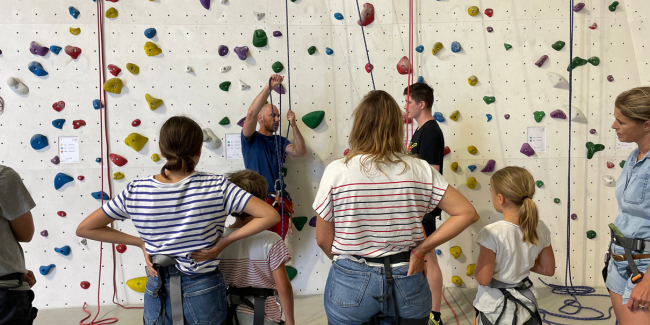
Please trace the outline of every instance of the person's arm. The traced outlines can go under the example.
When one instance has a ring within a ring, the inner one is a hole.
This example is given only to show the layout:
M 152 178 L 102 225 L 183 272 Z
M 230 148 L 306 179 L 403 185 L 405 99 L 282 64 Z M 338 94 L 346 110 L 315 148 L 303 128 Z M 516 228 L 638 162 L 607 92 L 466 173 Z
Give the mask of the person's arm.
M 440 165 L 430 165 L 432 168 L 439 172 L 440 172 Z
M 288 110 L 287 117 L 293 130 L 294 144 L 290 144 L 285 148 L 286 153 L 293 157 L 304 157 L 307 153 L 304 139 L 299 130 L 296 121 L 295 114 L 292 110 Z
M 549 276 L 553 276 L 555 272 L 555 260 L 553 250 L 550 245 L 542 249 L 537 258 L 533 267 L 529 270 L 542 275 Z
M 29 242 L 32 240 L 35 230 L 32 215 L 30 210 L 17 218 L 8 222 L 15 238 L 19 242 Z
M 326 255 L 331 261 L 333 259 L 332 248 L 334 237 L 335 229 L 335 225 L 333 221 L 326 221 L 319 215 L 317 215 L 316 224 L 316 238 L 317 244 Z
M 295 325 L 294 312 L 294 303 L 293 292 L 291 283 L 287 274 L 286 268 L 284 263 L 281 263 L 279 267 L 275 269 L 272 273 L 274 280 L 276 284 L 281 306 L 283 311 L 285 315 L 285 325 Z
M 488 285 L 492 279 L 495 265 L 496 256 L 495 252 L 479 244 L 480 249 L 479 256 L 475 268 L 475 277 L 478 283 L 484 286 Z
M 258 122 L 258 116 L 266 101 L 271 90 L 283 81 L 283 77 L 279 75 L 275 74 L 270 77 L 271 81 L 271 88 L 269 88 L 268 81 L 267 79 L 264 87 L 254 100 L 250 106 L 246 116 L 242 130 L 242 133 L 247 141 L 255 132 L 256 126 Z

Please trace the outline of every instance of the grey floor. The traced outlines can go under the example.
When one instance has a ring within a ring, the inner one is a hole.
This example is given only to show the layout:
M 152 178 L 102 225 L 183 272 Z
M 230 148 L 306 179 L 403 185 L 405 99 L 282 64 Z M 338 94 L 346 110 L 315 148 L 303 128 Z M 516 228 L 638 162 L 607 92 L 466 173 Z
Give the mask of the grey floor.
M 318 294 L 313 296 L 299 296 L 295 297 L 296 322 L 300 325 L 319 325 L 328 324 L 323 307 L 323 296 Z M 457 314 L 460 325 L 471 325 L 474 314 L 473 308 L 471 303 L 476 293 L 476 289 L 446 288 L 445 293 L 447 300 Z M 34 325 L 66 325 L 77 324 L 86 315 L 80 308 L 52 309 L 39 310 L 39 314 Z M 127 310 L 117 307 L 102 307 L 100 317 L 118 317 L 117 325 L 134 324 L 142 324 L 142 311 L 137 309 L 133 310 Z M 542 288 L 537 290 L 537 295 L 540 308 L 555 313 L 560 313 L 556 310 L 563 305 L 564 300 L 571 297 L 552 294 L 549 289 Z M 591 307 L 604 312 L 606 316 L 611 305 L 609 297 L 579 297 L 579 302 L 586 307 Z M 551 321 L 562 324 L 592 324 L 597 325 L 606 324 L 615 325 L 613 314 L 610 319 L 593 321 L 577 320 L 549 317 Z M 443 322 L 447 325 L 452 325 L 456 323 L 454 315 L 443 301 L 442 307 Z M 572 316 L 582 318 L 599 316 L 596 312 L 584 310 L 580 313 Z M 606 288 L 599 288 L 596 293 L 607 294 Z M 94 317 L 96 308 L 89 308 Z M 573 312 L 575 308 L 567 308 L 567 312 Z

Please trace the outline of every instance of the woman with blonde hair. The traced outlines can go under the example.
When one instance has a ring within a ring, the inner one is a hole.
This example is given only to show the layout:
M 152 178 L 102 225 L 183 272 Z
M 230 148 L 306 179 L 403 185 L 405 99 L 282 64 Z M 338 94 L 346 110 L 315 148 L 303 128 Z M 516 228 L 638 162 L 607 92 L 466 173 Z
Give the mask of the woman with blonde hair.
M 446 182 L 443 177 L 425 161 L 406 155 L 403 142 L 404 126 L 400 108 L 392 97 L 384 91 L 370 91 L 353 112 L 353 126 L 349 138 L 350 152 L 345 158 L 334 161 L 325 169 L 313 206 L 318 214 L 316 229 L 317 243 L 328 257 L 333 260 L 325 290 L 325 308 L 329 323 L 336 325 L 363 324 L 379 320 L 396 324 L 427 324 L 431 306 L 431 295 L 427 280 L 422 273 L 425 263 L 423 257 L 438 246 L 456 236 L 479 218 L 476 211 L 466 198 Z M 426 240 L 421 225 L 422 216 L 437 206 L 450 215 L 449 219 Z

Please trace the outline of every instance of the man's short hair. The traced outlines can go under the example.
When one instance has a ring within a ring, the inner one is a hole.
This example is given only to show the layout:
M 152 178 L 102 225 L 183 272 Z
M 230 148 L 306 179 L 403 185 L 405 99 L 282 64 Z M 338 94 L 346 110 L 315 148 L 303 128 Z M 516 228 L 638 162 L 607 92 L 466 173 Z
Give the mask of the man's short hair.
M 427 83 L 421 82 L 423 83 L 416 83 L 409 86 L 404 89 L 403 95 L 408 95 L 417 103 L 424 101 L 426 108 L 431 109 L 434 101 L 434 91 Z M 410 93 L 408 92 L 410 87 Z
M 251 170 L 242 170 L 227 174 L 226 175 L 228 181 L 236 185 L 245 191 L 260 199 L 264 201 L 267 195 L 267 182 L 265 178 L 256 172 Z M 248 216 L 247 214 L 243 213 L 239 215 L 233 213 L 233 215 L 239 217 L 244 218 Z

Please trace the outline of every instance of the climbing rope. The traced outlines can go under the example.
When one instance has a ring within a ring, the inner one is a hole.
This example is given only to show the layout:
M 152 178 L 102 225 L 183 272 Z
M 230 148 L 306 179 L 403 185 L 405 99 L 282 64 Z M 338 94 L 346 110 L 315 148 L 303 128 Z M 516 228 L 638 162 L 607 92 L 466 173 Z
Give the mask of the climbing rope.
M 275 151 L 278 167 L 278 179 L 274 183 L 274 188 L 276 196 L 276 203 L 280 203 L 281 229 L 281 237 L 284 238 L 284 216 L 283 187 L 283 181 L 282 168 L 283 164 L 284 148 L 281 147 L 281 129 L 282 123 L 281 118 L 282 114 L 281 107 L 281 91 L 279 97 L 279 123 L 278 127 L 275 127 L 275 114 L 273 108 L 271 81 L 271 77 L 268 82 L 269 94 L 269 101 L 271 105 L 272 117 L 274 129 L 273 135 L 275 147 Z M 280 134 L 278 136 L 278 130 L 280 130 Z
M 361 27 L 363 39 L 364 41 L 365 50 L 369 67 L 372 82 L 373 88 L 373 90 L 376 90 L 375 85 L 373 73 L 373 67 L 370 61 L 369 53 L 365 36 L 364 27 L 361 16 L 361 13 L 358 0 L 356 0 L 356 2 L 359 18 L 359 23 Z

